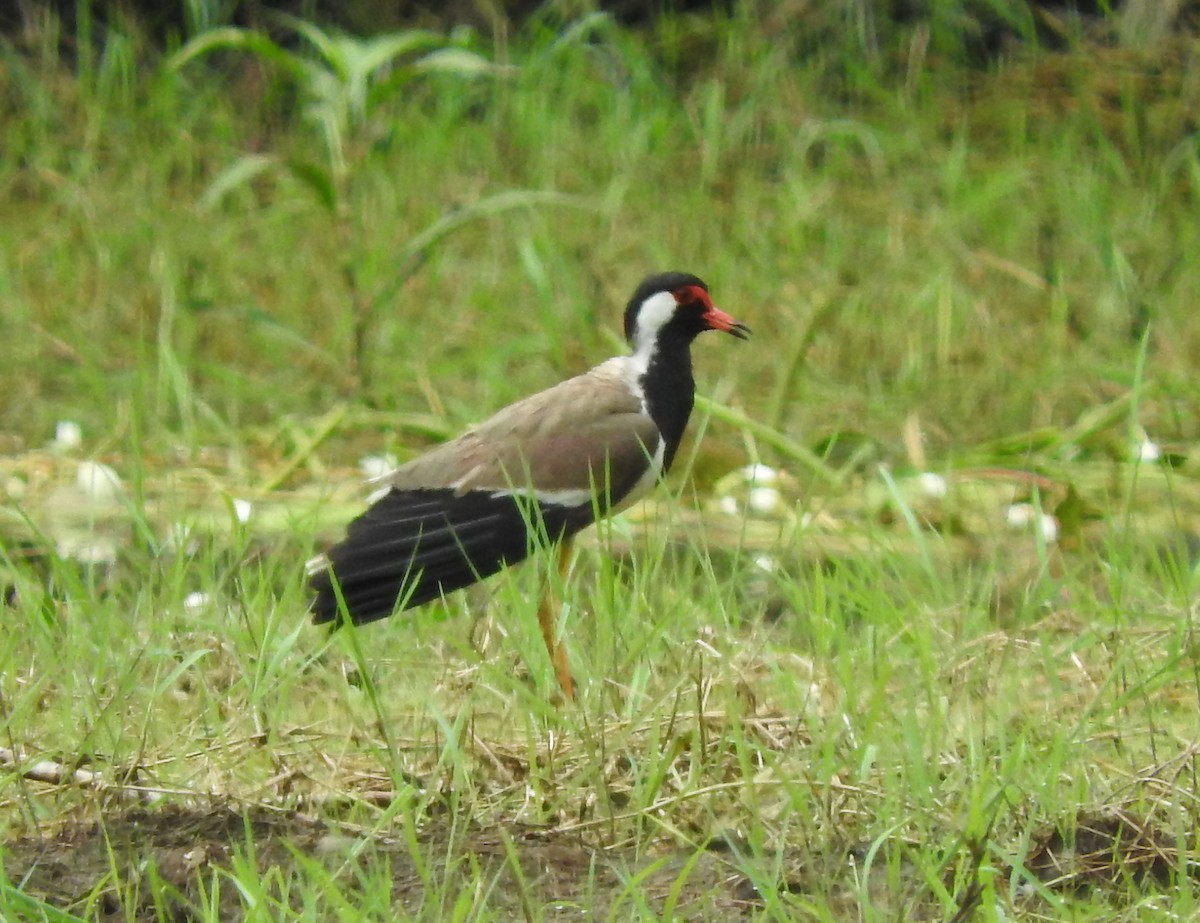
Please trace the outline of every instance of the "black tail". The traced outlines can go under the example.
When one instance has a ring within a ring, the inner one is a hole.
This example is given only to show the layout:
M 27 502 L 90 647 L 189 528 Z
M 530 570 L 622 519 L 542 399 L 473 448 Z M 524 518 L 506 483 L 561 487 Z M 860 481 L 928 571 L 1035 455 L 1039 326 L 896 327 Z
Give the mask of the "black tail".
M 350 620 L 358 625 L 384 618 L 400 608 L 414 607 L 471 584 L 522 560 L 538 547 L 578 531 L 592 521 L 592 506 L 572 507 L 536 503 L 483 490 L 457 494 L 450 489 L 391 490 L 349 525 L 346 538 L 327 553 L 328 566 L 312 576 L 309 583 L 316 595 L 312 608 L 316 623 L 342 620 L 342 613 L 334 586 L 335 579 Z

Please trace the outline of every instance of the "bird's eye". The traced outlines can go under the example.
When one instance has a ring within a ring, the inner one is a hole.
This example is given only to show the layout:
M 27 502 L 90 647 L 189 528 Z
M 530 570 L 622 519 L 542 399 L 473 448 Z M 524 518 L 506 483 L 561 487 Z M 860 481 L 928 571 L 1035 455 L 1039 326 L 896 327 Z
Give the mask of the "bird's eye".
M 694 307 L 702 309 L 708 309 L 711 305 L 706 289 L 696 285 L 686 285 L 672 292 L 679 307 Z

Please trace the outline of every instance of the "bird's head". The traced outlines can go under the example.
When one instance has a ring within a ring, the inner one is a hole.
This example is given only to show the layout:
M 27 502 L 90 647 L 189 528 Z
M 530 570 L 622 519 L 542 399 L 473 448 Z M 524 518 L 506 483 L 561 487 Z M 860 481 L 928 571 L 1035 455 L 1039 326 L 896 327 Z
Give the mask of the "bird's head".
M 649 352 L 664 338 L 678 338 L 689 344 L 694 337 L 707 330 L 717 330 L 745 340 L 750 336 L 750 329 L 713 305 L 707 285 L 695 275 L 678 272 L 667 272 L 648 276 L 638 287 L 628 303 L 624 317 L 625 335 L 636 353 Z

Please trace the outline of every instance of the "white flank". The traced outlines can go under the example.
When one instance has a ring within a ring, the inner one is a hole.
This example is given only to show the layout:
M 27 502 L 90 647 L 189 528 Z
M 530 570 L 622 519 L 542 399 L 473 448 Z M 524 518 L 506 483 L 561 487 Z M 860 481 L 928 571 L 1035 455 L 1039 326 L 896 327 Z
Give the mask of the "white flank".
M 541 504 L 550 504 L 565 507 L 576 507 L 591 504 L 593 493 L 590 489 L 572 488 L 570 489 L 552 490 L 504 489 L 491 491 L 491 497 L 496 499 L 514 496 L 525 497 L 533 496 Z
M 646 470 L 621 502 L 610 511 L 610 515 L 617 513 L 630 507 L 655 487 L 662 473 L 665 450 L 665 440 L 660 438 L 655 451 Z

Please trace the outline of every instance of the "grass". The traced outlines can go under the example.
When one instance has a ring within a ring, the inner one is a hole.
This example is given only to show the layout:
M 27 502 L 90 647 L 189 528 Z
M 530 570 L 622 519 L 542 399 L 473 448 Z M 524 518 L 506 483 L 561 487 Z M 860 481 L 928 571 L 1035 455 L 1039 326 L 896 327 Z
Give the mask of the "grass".
M 503 49 L 512 71 L 478 78 L 431 73 L 378 103 L 352 137 L 353 175 L 333 216 L 300 170 L 263 170 L 234 183 L 226 172 L 253 152 L 283 164 L 320 163 L 328 153 L 293 92 L 256 59 L 233 55 L 168 70 L 132 36 L 113 34 L 87 69 L 67 70 L 50 25 L 29 48 L 3 52 L 0 171 L 0 312 L 5 568 L 15 589 L 0 648 L 0 915 L 21 919 L 708 919 L 1177 919 L 1194 915 L 1196 832 L 1195 487 L 1196 203 L 1200 161 L 1186 121 L 1196 102 L 1184 41 L 1146 54 L 1095 46 L 1064 54 L 1018 54 L 985 72 L 914 56 L 896 70 L 847 67 L 844 48 L 811 54 L 803 28 L 779 32 L 749 16 L 730 21 L 677 18 L 641 35 L 596 18 L 557 32 L 531 25 Z M 306 624 L 302 563 L 359 508 L 357 459 L 386 451 L 404 457 L 507 402 L 611 354 L 624 297 L 645 271 L 671 266 L 701 273 L 723 307 L 756 330 L 752 343 L 698 342 L 702 405 L 668 490 L 598 533 L 580 552 L 564 615 L 581 701 L 558 707 L 532 610 L 540 575 L 530 566 L 441 606 L 332 638 Z M 512 189 L 559 195 L 469 221 L 429 247 L 400 287 L 377 305 L 363 346 L 355 292 L 387 292 L 421 231 Z M 784 470 L 780 508 L 746 515 L 750 493 L 730 472 L 753 460 Z M 123 490 L 99 499 L 76 481 L 84 458 L 113 466 Z M 1013 522 L 1013 505 L 1055 518 L 1055 540 Z M 83 446 L 46 448 L 60 419 L 82 424 Z M 1160 459 L 1134 462 L 1144 440 Z

